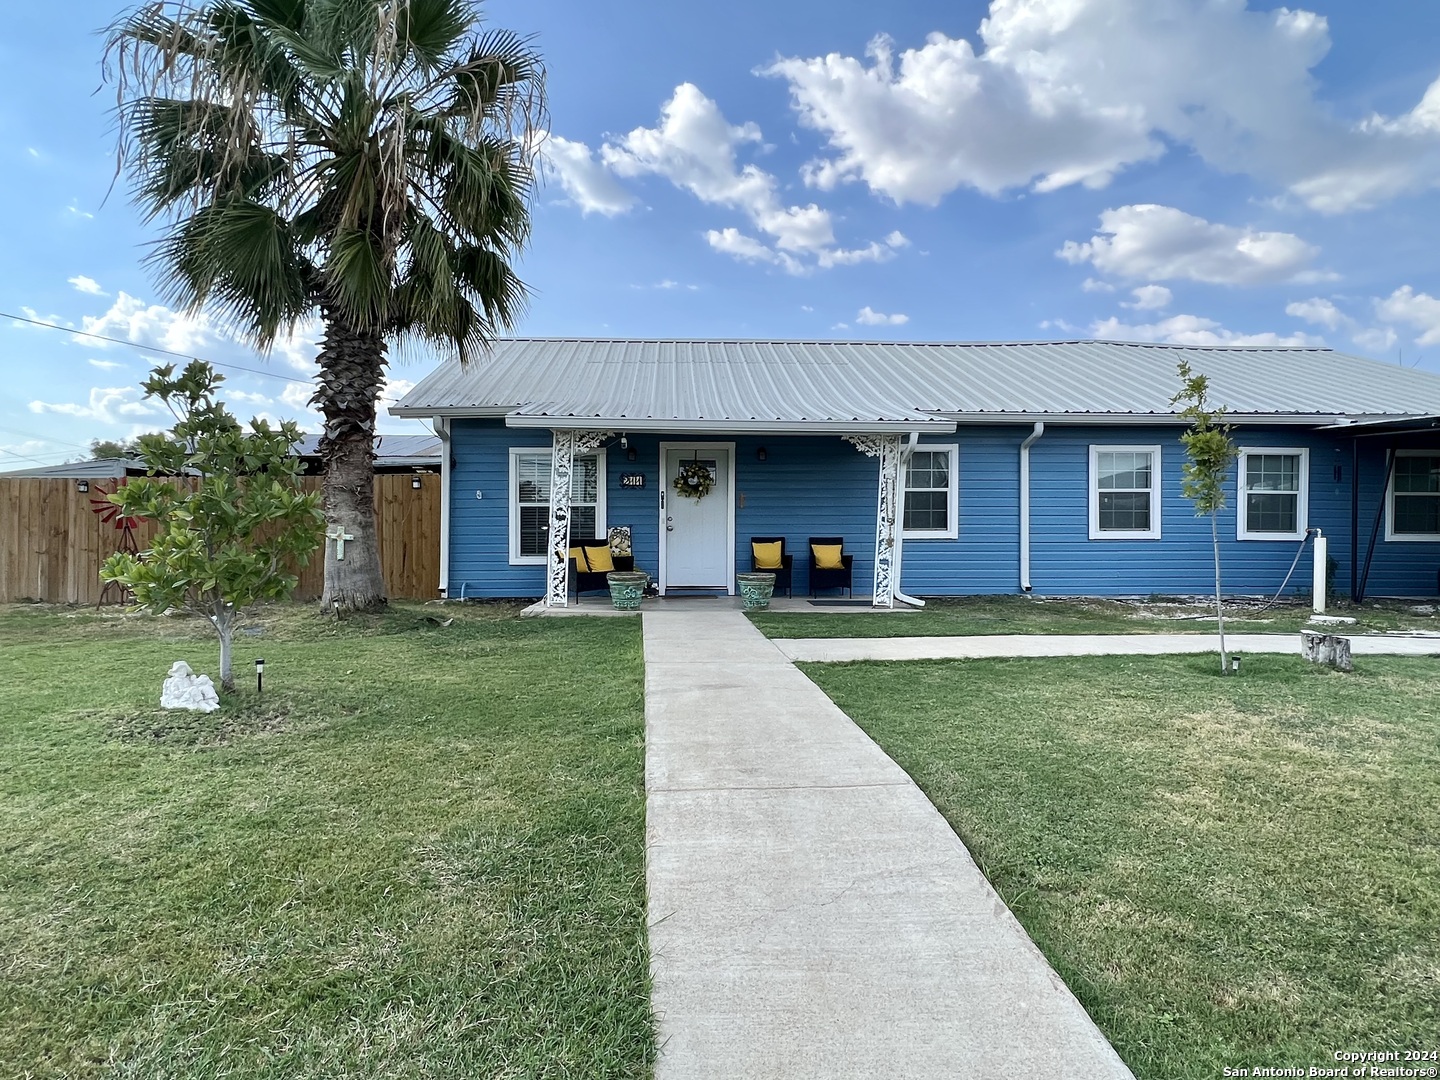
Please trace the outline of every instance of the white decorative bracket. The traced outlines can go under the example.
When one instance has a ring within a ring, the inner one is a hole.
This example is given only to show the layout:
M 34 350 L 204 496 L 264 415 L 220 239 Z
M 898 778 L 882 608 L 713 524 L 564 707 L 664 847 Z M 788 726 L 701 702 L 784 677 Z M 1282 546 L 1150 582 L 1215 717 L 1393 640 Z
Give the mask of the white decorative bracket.
M 872 606 L 893 608 L 895 594 L 899 589 L 897 557 L 902 495 L 900 485 L 901 439 L 900 435 L 848 435 L 842 437 L 868 456 L 879 458 L 879 474 Z
M 571 490 L 574 458 L 597 448 L 614 435 L 608 431 L 582 431 L 553 429 L 552 464 L 550 494 L 549 544 L 546 607 L 565 607 L 568 603 L 568 578 L 570 535 Z M 600 476 L 598 482 L 603 485 L 606 477 Z

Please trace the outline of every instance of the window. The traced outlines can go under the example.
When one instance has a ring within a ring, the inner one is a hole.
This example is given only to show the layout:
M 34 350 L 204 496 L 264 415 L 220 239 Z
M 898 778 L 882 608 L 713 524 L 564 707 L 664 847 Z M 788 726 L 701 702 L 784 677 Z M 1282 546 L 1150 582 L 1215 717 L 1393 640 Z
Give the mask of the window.
M 545 564 L 548 553 L 549 512 L 551 469 L 551 451 L 511 448 L 509 489 L 510 559 L 511 564 Z M 575 457 L 572 474 L 570 531 L 572 537 L 594 537 L 602 534 L 606 526 L 605 507 L 605 454 L 603 450 L 595 454 Z
M 1244 540 L 1282 540 L 1303 538 L 1308 524 L 1308 450 L 1289 448 L 1241 448 L 1239 459 L 1240 498 L 1237 519 L 1237 538 Z
M 958 536 L 958 477 L 956 467 L 958 444 L 941 446 L 927 445 L 916 449 L 906 464 L 903 483 L 903 538 L 908 539 L 952 539 Z
M 1091 539 L 1161 539 L 1160 479 L 1161 447 L 1157 446 L 1090 446 L 1089 535 Z
M 1440 542 L 1440 451 L 1416 450 L 1397 450 L 1393 468 L 1393 473 L 1389 490 L 1389 509 L 1386 533 L 1386 540 Z

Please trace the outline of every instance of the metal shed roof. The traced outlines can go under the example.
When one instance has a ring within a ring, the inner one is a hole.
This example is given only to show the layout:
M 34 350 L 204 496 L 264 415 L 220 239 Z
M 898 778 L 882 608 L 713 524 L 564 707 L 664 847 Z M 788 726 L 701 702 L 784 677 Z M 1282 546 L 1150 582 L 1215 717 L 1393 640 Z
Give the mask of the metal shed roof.
M 486 358 L 464 367 L 449 361 L 419 383 L 391 412 L 403 416 L 505 416 L 512 426 L 572 427 L 619 426 L 634 431 L 676 428 L 743 430 L 821 430 L 951 429 L 955 421 L 999 421 L 1046 417 L 1148 420 L 1174 415 L 1169 401 L 1180 385 L 1175 368 L 1183 359 L 1211 380 L 1212 398 L 1235 418 L 1317 423 L 1440 412 L 1440 376 L 1318 348 L 1200 347 L 1094 341 L 1023 343 L 932 343 L 505 339 Z

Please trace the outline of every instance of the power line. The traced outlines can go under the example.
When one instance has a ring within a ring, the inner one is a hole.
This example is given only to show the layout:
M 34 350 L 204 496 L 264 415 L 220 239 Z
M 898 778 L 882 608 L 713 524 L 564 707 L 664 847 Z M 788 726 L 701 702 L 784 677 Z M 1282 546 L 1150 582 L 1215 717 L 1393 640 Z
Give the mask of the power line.
M 17 458 L 44 466 L 48 466 L 60 464 L 64 464 L 64 461 L 55 462 L 42 460 L 32 456 L 23 454 L 4 448 L 0 448 L 0 453 L 4 453 Z
M 84 331 L 0 311 L 0 317 L 35 326 L 65 332 L 73 335 L 97 339 L 126 346 L 140 352 L 170 356 L 188 360 L 200 359 L 214 367 L 236 370 L 259 376 L 305 385 L 314 385 L 312 380 L 295 378 L 233 364 L 219 362 L 163 348 L 144 346 L 116 337 Z

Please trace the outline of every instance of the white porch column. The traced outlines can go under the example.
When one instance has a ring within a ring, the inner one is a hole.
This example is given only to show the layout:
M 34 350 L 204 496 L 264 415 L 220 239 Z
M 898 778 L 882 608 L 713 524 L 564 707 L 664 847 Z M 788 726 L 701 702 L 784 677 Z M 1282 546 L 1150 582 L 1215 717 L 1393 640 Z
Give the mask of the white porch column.
M 600 446 L 613 433 L 606 431 L 583 431 L 552 429 L 552 465 L 550 495 L 549 543 L 546 606 L 563 607 L 568 605 L 568 555 L 570 544 L 570 522 L 571 490 L 574 458 Z M 606 479 L 602 476 L 598 482 L 604 484 Z
M 900 469 L 901 457 L 901 437 L 897 435 L 846 435 L 845 439 L 866 455 L 878 458 L 879 467 L 874 572 L 872 606 L 893 608 L 895 595 L 901 585 L 898 579 L 898 530 L 900 526 L 901 502 Z

